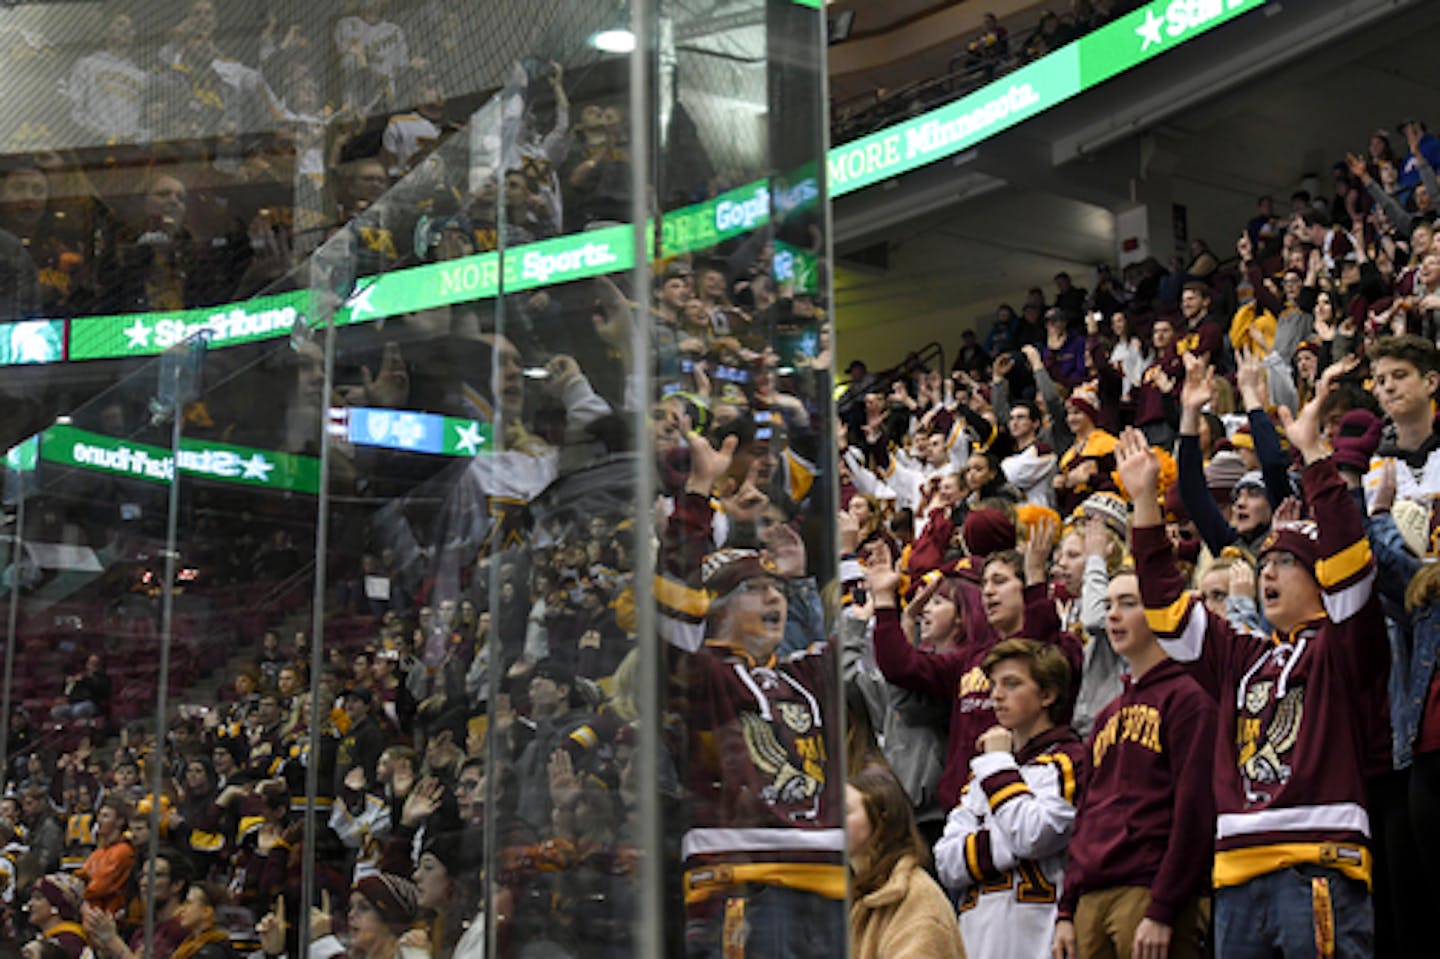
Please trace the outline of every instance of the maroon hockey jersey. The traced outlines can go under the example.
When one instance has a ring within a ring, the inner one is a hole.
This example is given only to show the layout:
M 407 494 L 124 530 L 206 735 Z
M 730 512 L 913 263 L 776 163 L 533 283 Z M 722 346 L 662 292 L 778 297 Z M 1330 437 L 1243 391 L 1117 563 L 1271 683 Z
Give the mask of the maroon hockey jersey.
M 1149 624 L 1174 658 L 1191 664 L 1192 673 L 1220 705 L 1219 735 L 1215 738 L 1214 789 L 1217 810 L 1214 879 L 1216 887 L 1237 886 L 1255 877 L 1302 863 L 1326 865 L 1368 883 L 1371 875 L 1365 781 L 1371 747 L 1383 720 L 1383 691 L 1390 663 L 1385 621 L 1373 589 L 1375 566 L 1359 513 L 1333 463 L 1323 459 L 1306 468 L 1302 482 L 1315 522 L 1316 577 L 1322 589 L 1326 615 L 1287 634 L 1265 637 L 1237 632 L 1222 618 L 1210 616 L 1199 598 L 1186 593 L 1163 527 L 1135 529 L 1134 551 Z

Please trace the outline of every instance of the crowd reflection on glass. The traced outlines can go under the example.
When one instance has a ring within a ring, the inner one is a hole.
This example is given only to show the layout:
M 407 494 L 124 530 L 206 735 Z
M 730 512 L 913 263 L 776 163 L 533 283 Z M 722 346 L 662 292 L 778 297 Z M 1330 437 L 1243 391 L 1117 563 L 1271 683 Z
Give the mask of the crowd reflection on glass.
M 175 417 L 185 439 L 313 464 L 328 444 L 331 505 L 321 670 L 312 663 L 315 499 L 215 478 L 182 482 L 170 672 L 156 662 L 168 488 L 102 469 L 60 469 L 46 455 L 27 495 L 25 539 L 95 556 L 100 571 L 72 586 L 68 566 L 27 559 L 6 578 L 22 585 L 0 838 L 5 938 L 38 955 L 223 959 L 226 953 L 462 957 L 499 955 L 617 957 L 633 955 L 642 869 L 666 873 L 669 954 L 723 955 L 743 928 L 757 951 L 773 936 L 838 945 L 844 933 L 843 803 L 828 524 L 829 326 L 819 207 L 776 210 L 724 242 L 657 251 L 652 290 L 635 289 L 630 273 L 551 253 L 558 281 L 520 282 L 525 244 L 594 234 L 633 219 L 629 104 L 622 71 L 523 56 L 479 91 L 454 84 L 473 18 L 444 5 L 360 0 L 330 18 L 278 8 L 261 17 L 195 0 L 158 32 L 152 15 L 115 11 L 65 65 L 45 116 L 51 139 L 0 159 L 0 300 L 8 364 L 33 363 L 38 412 L 6 442 L 54 421 L 113 444 L 167 450 Z M 338 336 L 331 393 L 316 315 L 233 343 L 213 325 L 207 354 L 159 321 L 229 314 L 255 297 L 297 292 L 352 318 Z M 446 261 L 504 274 L 481 294 L 362 320 L 359 295 L 380 277 L 407 284 Z M 663 184 L 658 219 L 767 176 L 755 167 Z M 105 316 L 137 358 L 61 363 Z M 664 817 L 665 862 L 646 862 L 637 819 L 649 808 Z M 297 942 L 305 860 L 315 861 L 311 943 Z M 659 805 L 638 787 L 641 747 L 660 754 Z M 661 636 L 642 643 L 639 602 L 659 593 Z M 664 690 L 641 689 L 640 650 L 659 660 Z M 174 715 L 157 741 L 153 706 L 164 682 Z M 636 515 L 638 473 L 653 473 L 657 497 Z M 634 581 L 641 553 L 657 556 L 656 583 Z M 188 387 L 157 386 L 183 356 Z M 319 816 L 314 848 L 305 848 L 305 809 Z M 649 351 L 636 355 L 636 325 L 649 331 Z

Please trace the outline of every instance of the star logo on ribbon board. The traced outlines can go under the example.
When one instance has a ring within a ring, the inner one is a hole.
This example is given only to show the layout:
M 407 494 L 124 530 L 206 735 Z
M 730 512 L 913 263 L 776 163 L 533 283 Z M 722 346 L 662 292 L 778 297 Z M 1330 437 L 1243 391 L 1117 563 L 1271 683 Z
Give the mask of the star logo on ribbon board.
M 1143 40 L 1141 52 L 1145 51 L 1152 45 L 1159 45 L 1163 43 L 1161 32 L 1165 22 L 1164 18 L 1156 15 L 1155 10 L 1147 10 L 1144 23 L 1136 27 L 1135 31 Z
M 269 482 L 269 472 L 276 466 L 259 453 L 255 453 L 247 459 L 241 461 L 243 468 L 243 478 Z
M 478 453 L 478 447 L 483 441 L 478 423 L 471 422 L 464 426 L 456 426 L 457 432 L 457 450 L 468 452 L 473 455 Z
M 356 291 L 347 299 L 346 304 L 350 309 L 352 319 L 357 319 L 366 314 L 375 313 L 376 309 L 371 301 L 376 286 L 376 282 L 371 282 Z
M 123 333 L 128 338 L 127 349 L 132 350 L 139 348 L 149 348 L 152 329 L 138 317 L 132 326 L 124 329 Z

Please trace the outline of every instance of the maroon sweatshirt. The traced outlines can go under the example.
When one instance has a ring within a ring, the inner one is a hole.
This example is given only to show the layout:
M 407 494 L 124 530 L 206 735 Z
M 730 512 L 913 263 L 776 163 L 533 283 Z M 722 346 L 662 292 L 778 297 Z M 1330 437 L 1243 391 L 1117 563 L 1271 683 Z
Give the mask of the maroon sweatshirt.
M 1142 375 L 1142 380 L 1134 393 L 1136 407 L 1134 420 L 1139 427 L 1154 422 L 1161 422 L 1167 420 L 1166 397 L 1171 395 L 1162 391 L 1156 382 L 1157 375 L 1162 372 L 1170 378 L 1178 389 L 1184 378 L 1184 362 L 1174 348 L 1170 347 L 1154 360 Z
M 967 622 L 968 639 L 960 648 L 942 655 L 924 654 L 907 642 L 899 621 L 899 611 L 894 609 L 877 609 L 874 636 L 875 659 L 888 682 L 951 704 L 946 763 L 937 787 L 938 797 L 946 809 L 954 807 L 969 776 L 969 766 L 978 736 L 996 723 L 990 681 L 981 668 L 984 659 L 1000 638 L 984 619 Z M 1075 703 L 1084 659 L 1081 644 L 1073 635 L 1063 632 L 1045 585 L 1027 587 L 1024 624 L 1019 635 L 1058 645 L 1071 665 L 1070 707 Z M 1069 710 L 1061 721 L 1069 722 Z
M 1146 917 L 1171 926 L 1182 905 L 1207 887 L 1211 863 L 1211 838 L 1214 826 L 1214 804 L 1210 784 L 1216 724 L 1216 705 L 1182 664 L 1165 659 L 1136 682 L 1126 679 L 1124 691 L 1098 714 L 1087 745 L 1084 780 L 1087 786 L 1080 804 L 1059 906 L 1059 917 L 1071 918 L 1081 894 L 1120 886 L 1147 886 L 1152 894 Z

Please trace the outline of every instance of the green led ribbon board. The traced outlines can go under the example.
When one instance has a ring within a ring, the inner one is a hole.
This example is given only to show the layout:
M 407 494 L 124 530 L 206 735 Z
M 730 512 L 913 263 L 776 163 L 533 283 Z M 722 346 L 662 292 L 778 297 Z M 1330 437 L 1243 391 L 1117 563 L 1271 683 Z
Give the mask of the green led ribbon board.
M 318 491 L 319 461 L 313 457 L 186 438 L 182 438 L 178 452 L 179 470 L 184 475 L 249 486 L 314 494 Z M 57 424 L 40 433 L 40 460 L 57 464 L 99 471 L 157 483 L 173 482 L 176 458 L 169 449 L 125 440 Z
M 1009 128 L 1208 31 L 1233 18 L 1263 5 L 1266 0 L 1157 0 L 952 103 L 832 149 L 828 154 L 829 196 L 838 197 L 959 153 Z
M 829 197 L 842 196 L 949 157 L 1264 4 L 1265 0 L 1157 0 L 950 104 L 828 151 Z M 336 325 L 362 323 L 420 310 L 487 299 L 632 269 L 635 265 L 635 241 L 631 225 L 623 224 L 514 247 L 501 253 L 489 252 L 362 278 L 336 314 Z M 204 330 L 212 349 L 286 336 L 310 311 L 310 291 L 295 291 L 204 309 L 71 319 L 67 359 L 86 360 L 156 355 Z M 776 195 L 770 180 L 757 180 L 699 203 L 661 215 L 658 250 L 667 258 L 710 248 L 770 223 L 773 203 L 783 212 L 821 195 L 814 175 Z M 26 342 L 41 343 L 43 330 L 62 321 L 44 320 L 25 323 Z M 24 362 L 54 362 L 43 348 L 27 349 Z M 646 231 L 647 257 L 655 254 L 654 224 Z M 785 263 L 808 268 L 807 260 L 792 257 Z

